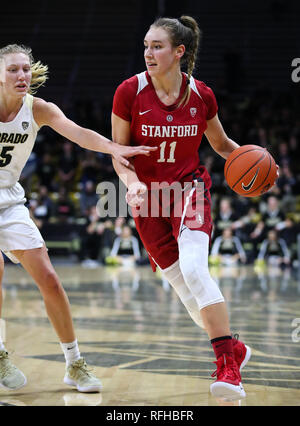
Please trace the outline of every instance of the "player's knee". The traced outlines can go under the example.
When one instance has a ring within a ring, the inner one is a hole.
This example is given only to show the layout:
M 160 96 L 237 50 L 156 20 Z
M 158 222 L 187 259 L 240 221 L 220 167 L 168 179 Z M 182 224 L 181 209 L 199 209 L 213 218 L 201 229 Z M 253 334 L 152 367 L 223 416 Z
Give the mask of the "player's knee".
M 47 268 L 43 271 L 43 275 L 41 278 L 38 283 L 41 290 L 43 294 L 50 294 L 51 292 L 51 295 L 60 293 L 62 289 L 62 287 L 58 277 L 55 271 L 51 268 Z
M 224 301 L 223 296 L 216 282 L 212 278 L 210 274 L 208 266 L 205 264 L 201 264 L 200 258 L 197 260 L 195 253 L 191 253 L 191 255 L 187 257 L 180 259 L 180 266 L 185 280 L 190 290 L 198 304 L 199 309 L 217 303 Z
M 208 266 L 201 264 L 198 252 L 197 254 L 191 250 L 189 254 L 180 253 L 179 259 L 180 265 L 181 270 L 186 283 L 190 286 L 198 282 L 202 282 L 206 280 L 210 275 L 209 271 Z

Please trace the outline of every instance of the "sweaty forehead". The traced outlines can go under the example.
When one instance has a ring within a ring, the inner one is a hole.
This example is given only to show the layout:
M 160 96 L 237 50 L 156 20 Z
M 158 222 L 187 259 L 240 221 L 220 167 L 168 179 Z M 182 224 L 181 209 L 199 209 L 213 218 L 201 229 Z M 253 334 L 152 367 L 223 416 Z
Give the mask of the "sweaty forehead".
M 170 41 L 168 32 L 164 29 L 160 27 L 156 27 L 152 26 L 146 34 L 145 37 L 145 41 L 150 42 L 156 41 L 166 42 Z
M 9 66 L 13 64 L 16 65 L 25 65 L 30 64 L 30 60 L 28 56 L 26 54 L 22 53 L 11 53 L 3 56 L 3 60 L 5 61 L 6 66 Z

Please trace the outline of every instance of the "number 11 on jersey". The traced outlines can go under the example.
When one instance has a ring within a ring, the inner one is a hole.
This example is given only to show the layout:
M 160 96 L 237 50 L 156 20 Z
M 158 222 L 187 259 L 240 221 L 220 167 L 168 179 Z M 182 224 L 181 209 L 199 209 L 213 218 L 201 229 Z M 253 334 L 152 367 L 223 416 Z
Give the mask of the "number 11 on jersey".
M 172 163 L 176 162 L 175 161 L 174 155 L 177 142 L 175 141 L 171 143 L 170 142 L 169 156 L 166 161 L 165 155 L 166 148 L 167 142 L 165 141 L 160 144 L 160 158 L 156 161 L 159 162 L 163 162 L 168 161 L 166 162 Z

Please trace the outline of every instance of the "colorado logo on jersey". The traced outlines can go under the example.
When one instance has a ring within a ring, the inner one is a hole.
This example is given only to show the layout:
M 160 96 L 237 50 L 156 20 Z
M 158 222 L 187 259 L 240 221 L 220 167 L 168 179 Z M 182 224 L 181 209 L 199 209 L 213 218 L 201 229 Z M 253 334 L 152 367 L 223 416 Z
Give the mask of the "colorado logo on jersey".
M 171 138 L 178 137 L 184 137 L 197 136 L 198 132 L 198 125 L 193 125 L 171 126 L 162 126 L 146 125 L 142 125 L 142 136 L 153 137 L 173 137 Z
M 27 140 L 29 135 L 28 134 L 12 133 L 0 133 L 0 143 L 10 143 L 14 144 L 23 143 Z

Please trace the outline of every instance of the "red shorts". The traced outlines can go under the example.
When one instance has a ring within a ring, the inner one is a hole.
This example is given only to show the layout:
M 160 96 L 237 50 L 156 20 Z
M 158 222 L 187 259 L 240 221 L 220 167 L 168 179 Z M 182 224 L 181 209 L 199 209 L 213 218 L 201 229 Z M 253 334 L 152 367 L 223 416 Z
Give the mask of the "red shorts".
M 163 202 L 167 199 L 161 193 L 158 197 L 157 191 L 148 191 L 148 204 L 145 203 L 140 210 L 132 209 L 136 227 L 145 248 L 148 254 L 153 271 L 156 271 L 156 264 L 162 269 L 167 268 L 177 261 L 179 257 L 178 245 L 177 240 L 184 227 L 194 230 L 202 231 L 206 233 L 211 237 L 212 228 L 211 207 L 211 199 L 209 189 L 211 184 L 211 180 L 204 182 L 199 176 L 198 179 L 186 184 L 180 194 L 178 190 L 168 195 L 168 202 Z

